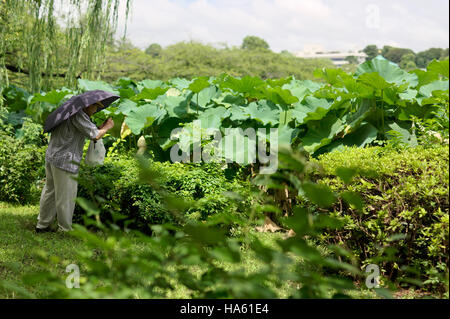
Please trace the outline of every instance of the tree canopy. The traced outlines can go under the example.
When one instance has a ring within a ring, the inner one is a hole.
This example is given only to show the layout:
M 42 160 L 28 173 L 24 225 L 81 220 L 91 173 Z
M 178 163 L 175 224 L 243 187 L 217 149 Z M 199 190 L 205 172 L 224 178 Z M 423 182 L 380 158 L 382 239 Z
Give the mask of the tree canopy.
M 268 43 L 263 39 L 255 36 L 248 36 L 243 39 L 243 42 L 241 48 L 247 50 L 268 50 L 270 47 Z
M 57 17 L 55 10 L 55 0 L 32 1 L 28 0 L 1 0 L 0 8 L 0 82 L 9 83 L 8 71 L 23 73 L 27 75 L 29 89 L 34 92 L 50 87 L 54 81 L 62 81 L 64 85 L 75 85 L 76 77 L 94 78 L 100 74 L 103 66 L 105 44 L 110 42 L 117 26 L 119 0 L 67 0 L 60 3 L 69 9 L 64 17 Z M 127 18 L 131 0 L 126 0 L 126 16 Z M 64 28 L 58 22 L 58 18 L 63 19 Z
M 154 43 L 150 45 L 149 45 L 145 51 L 145 53 L 146 53 L 152 56 L 152 57 L 156 57 L 160 56 L 162 49 L 161 45 L 157 44 L 158 43 Z
M 420 52 L 416 55 L 416 61 L 417 67 L 422 68 L 426 68 L 429 62 L 430 62 L 434 59 L 439 60 L 444 59 L 449 56 L 449 49 L 435 48 L 430 48 L 430 49 Z
M 363 52 L 367 55 L 366 60 L 366 61 L 371 60 L 376 57 L 380 53 L 376 45 L 367 45 L 363 50 Z

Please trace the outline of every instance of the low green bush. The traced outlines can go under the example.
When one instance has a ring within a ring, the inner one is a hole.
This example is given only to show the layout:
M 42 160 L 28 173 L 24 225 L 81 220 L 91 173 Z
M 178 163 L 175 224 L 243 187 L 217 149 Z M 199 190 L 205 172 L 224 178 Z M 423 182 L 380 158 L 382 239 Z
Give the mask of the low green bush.
M 331 214 L 343 222 L 344 228 L 325 232 L 321 237 L 323 242 L 343 245 L 351 249 L 361 262 L 363 266 L 372 263 L 377 263 L 377 257 L 388 256 L 390 261 L 382 263 L 384 274 L 391 279 L 402 276 L 408 269 L 417 272 L 426 285 L 436 285 L 444 290 L 444 282 L 448 281 L 449 239 L 449 150 L 447 145 L 437 147 L 420 147 L 401 149 L 376 147 L 366 148 L 347 148 L 341 152 L 334 152 L 322 155 L 315 161 L 323 167 L 323 173 L 312 173 L 313 180 L 329 186 L 335 193 L 350 192 L 358 193 L 365 203 L 364 208 L 358 211 L 355 206 L 348 205 L 342 197 L 334 206 Z M 341 167 L 351 168 L 349 177 L 354 174 L 352 179 L 346 183 L 337 175 L 343 175 L 335 172 Z
M 17 139 L 9 135 L 3 131 L 0 131 L 0 201 L 4 201 L 22 203 L 34 203 L 39 202 L 40 193 L 42 188 L 42 181 L 45 176 L 45 153 L 46 147 L 38 147 L 32 144 L 27 144 L 25 139 Z
M 145 230 L 149 230 L 149 225 L 166 223 L 175 221 L 173 215 L 169 213 L 159 192 L 156 192 L 152 185 L 140 182 L 139 175 L 139 166 L 136 160 L 130 155 L 120 155 L 107 158 L 103 166 L 91 167 L 82 165 L 79 175 L 78 197 L 95 199 L 101 198 L 101 218 L 111 218 L 108 212 L 114 212 L 125 216 L 129 227 Z M 150 167 L 160 175 L 158 181 L 165 192 L 171 196 L 182 198 L 191 204 L 185 215 L 186 219 L 205 220 L 209 216 L 225 210 L 235 213 L 244 214 L 249 204 L 249 186 L 235 179 L 231 180 L 227 179 L 225 173 L 219 166 L 211 164 L 187 164 L 150 161 Z M 77 205 L 74 215 L 74 221 L 80 222 L 85 213 L 81 207 Z M 240 193 L 243 199 L 237 202 L 226 195 L 228 193 Z

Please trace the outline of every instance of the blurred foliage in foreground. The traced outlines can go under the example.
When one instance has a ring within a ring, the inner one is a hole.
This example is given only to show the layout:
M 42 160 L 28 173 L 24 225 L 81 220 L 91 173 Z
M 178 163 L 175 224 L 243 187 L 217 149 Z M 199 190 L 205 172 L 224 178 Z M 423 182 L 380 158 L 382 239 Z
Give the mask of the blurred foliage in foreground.
M 292 229 L 291 235 L 277 241 L 275 247 L 269 247 L 263 244 L 251 233 L 249 221 L 225 212 L 214 215 L 205 222 L 187 221 L 182 228 L 172 224 L 153 225 L 151 237 L 132 231 L 139 240 L 149 245 L 139 251 L 129 250 L 130 241 L 114 223 L 105 224 L 100 221 L 98 207 L 92 202 L 79 197 L 78 202 L 86 211 L 91 220 L 85 222 L 99 231 L 94 232 L 78 225 L 72 234 L 86 242 L 86 246 L 79 254 L 77 262 L 81 272 L 80 289 L 67 289 L 66 284 L 67 274 L 47 270 L 60 263 L 64 270 L 69 262 L 62 260 L 38 250 L 35 256 L 42 265 L 42 272 L 23 275 L 24 283 L 41 284 L 52 298 L 165 298 L 174 289 L 174 285 L 181 285 L 189 292 L 188 296 L 194 298 L 278 298 L 275 287 L 285 286 L 289 298 L 349 298 L 352 292 L 357 290 L 352 281 L 352 276 L 364 280 L 365 274 L 352 262 L 351 253 L 342 247 L 331 245 L 326 248 L 326 253 L 310 243 L 325 227 L 341 228 L 339 221 L 324 214 L 313 214 L 303 207 L 295 206 L 293 215 L 285 218 L 283 222 Z M 330 190 L 302 178 L 304 171 L 309 165 L 301 155 L 282 152 L 280 156 L 280 172 L 258 181 L 259 185 L 263 183 L 269 188 L 279 188 L 283 182 L 293 181 L 297 187 L 307 189 L 306 197 L 321 206 L 328 205 L 334 197 Z M 174 218 L 184 219 L 182 212 L 189 207 L 182 199 L 171 196 L 155 182 L 160 178 L 158 172 L 151 169 L 145 159 L 140 158 L 142 168 L 141 177 L 158 191 L 164 199 L 164 203 Z M 246 272 L 240 265 L 244 248 L 250 250 L 256 259 L 264 264 L 251 272 Z M 22 296 L 34 297 L 17 284 L 8 286 Z M 389 290 L 382 288 L 374 288 L 380 296 L 391 297 Z M 268 203 L 263 210 L 278 210 Z M 232 234 L 230 230 L 237 227 L 243 231 Z M 225 268 L 224 264 L 233 264 L 234 268 Z M 387 281 L 381 281 L 384 287 L 388 286 Z M 257 221 L 258 214 L 250 220 Z M 7 286 L 9 282 L 2 282 L 3 287 Z M 118 221 L 123 216 L 115 216 Z

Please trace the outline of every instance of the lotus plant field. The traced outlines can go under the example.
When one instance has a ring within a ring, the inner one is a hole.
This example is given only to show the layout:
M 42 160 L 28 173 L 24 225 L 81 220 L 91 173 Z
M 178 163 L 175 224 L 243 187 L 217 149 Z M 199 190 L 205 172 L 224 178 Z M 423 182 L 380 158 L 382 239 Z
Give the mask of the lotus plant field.
M 419 128 L 430 123 L 448 138 L 449 79 L 449 61 L 432 61 L 426 70 L 415 70 L 407 72 L 380 56 L 360 65 L 355 74 L 348 74 L 340 69 L 325 69 L 314 72 L 319 82 L 297 80 L 291 77 L 273 80 L 247 76 L 239 79 L 225 74 L 218 77 L 201 77 L 191 80 L 175 78 L 165 82 L 157 80 L 145 80 L 136 82 L 128 78 L 121 78 L 113 85 L 100 81 L 78 80 L 78 90 L 63 88 L 32 95 L 19 88 L 13 87 L 4 88 L 3 92 L 9 112 L 9 122 L 19 124 L 26 115 L 43 124 L 47 115 L 68 98 L 83 91 L 98 89 L 114 92 L 122 97 L 111 106 L 96 115 L 99 123 L 107 117 L 112 117 L 116 124 L 111 134 L 118 140 L 136 141 L 140 136 L 144 136 L 149 144 L 167 157 L 171 147 L 178 143 L 183 151 L 189 150 L 195 143 L 196 130 L 200 130 L 204 137 L 205 130 L 213 129 L 222 133 L 225 137 L 219 145 L 223 147 L 234 146 L 224 140 L 231 135 L 238 135 L 247 146 L 256 144 L 256 139 L 266 137 L 269 144 L 274 140 L 262 133 L 266 128 L 276 132 L 278 145 L 289 144 L 294 148 L 301 148 L 313 156 L 354 145 L 361 147 L 370 144 L 381 144 L 393 140 L 411 145 L 417 144 L 417 139 L 420 135 Z M 246 163 L 253 162 L 259 157 L 254 147 L 233 147 L 232 155 L 249 149 L 245 157 Z M 245 133 L 250 128 L 257 131 L 257 137 Z M 202 147 L 206 147 L 208 140 L 202 137 Z M 239 128 L 231 131 L 227 135 L 226 129 Z M 173 134 L 178 127 L 178 134 Z

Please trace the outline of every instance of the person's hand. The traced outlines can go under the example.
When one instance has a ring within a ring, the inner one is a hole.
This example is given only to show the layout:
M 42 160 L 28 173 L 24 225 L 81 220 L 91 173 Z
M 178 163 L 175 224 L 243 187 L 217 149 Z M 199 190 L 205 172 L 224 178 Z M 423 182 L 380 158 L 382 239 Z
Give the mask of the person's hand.
M 113 122 L 112 118 L 108 118 L 100 127 L 100 129 L 105 128 L 107 130 L 109 130 L 113 128 L 114 126 L 114 120 Z
M 108 118 L 99 128 L 99 132 L 97 136 L 93 139 L 96 140 L 96 141 L 102 138 L 106 133 L 106 132 L 114 127 L 114 120 L 113 122 L 112 118 Z

